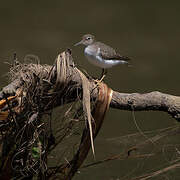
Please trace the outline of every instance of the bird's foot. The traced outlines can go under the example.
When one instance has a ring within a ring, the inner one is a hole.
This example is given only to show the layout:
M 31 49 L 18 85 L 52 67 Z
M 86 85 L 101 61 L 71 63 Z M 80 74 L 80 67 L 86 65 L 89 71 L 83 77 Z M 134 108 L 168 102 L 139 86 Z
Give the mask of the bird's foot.
M 105 74 L 99 79 L 94 80 L 97 84 L 98 85 L 102 82 L 106 75 Z
M 99 81 L 102 82 L 106 75 L 105 73 L 100 79 Z

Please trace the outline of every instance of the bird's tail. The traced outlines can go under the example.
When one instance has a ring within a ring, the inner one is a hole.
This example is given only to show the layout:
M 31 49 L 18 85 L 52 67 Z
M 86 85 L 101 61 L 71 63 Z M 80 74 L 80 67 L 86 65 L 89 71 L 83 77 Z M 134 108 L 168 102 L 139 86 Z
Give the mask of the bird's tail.
M 127 61 L 131 61 L 131 58 L 130 58 L 126 56 L 121 56 L 121 59 Z
M 132 67 L 133 66 L 131 62 L 132 59 L 126 56 L 123 56 L 121 57 L 122 59 L 128 67 Z

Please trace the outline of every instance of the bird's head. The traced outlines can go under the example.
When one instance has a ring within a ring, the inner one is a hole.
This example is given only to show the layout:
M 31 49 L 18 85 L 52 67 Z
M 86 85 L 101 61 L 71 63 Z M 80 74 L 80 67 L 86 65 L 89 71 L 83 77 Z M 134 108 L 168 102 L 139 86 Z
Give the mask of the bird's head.
M 83 36 L 81 41 L 75 44 L 74 46 L 76 46 L 82 44 L 86 46 L 90 45 L 95 41 L 95 37 L 94 36 L 90 34 L 87 34 Z

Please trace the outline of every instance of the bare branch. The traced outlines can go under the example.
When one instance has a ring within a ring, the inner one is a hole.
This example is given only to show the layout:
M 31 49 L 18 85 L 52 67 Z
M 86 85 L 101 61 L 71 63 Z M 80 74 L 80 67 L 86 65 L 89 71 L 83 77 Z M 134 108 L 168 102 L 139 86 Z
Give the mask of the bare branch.
M 126 93 L 122 93 L 116 92 L 114 91 L 110 106 L 110 107 L 115 108 L 126 110 L 143 111 L 151 110 L 156 111 L 163 111 L 173 115 L 171 116 L 178 120 L 180 119 L 180 97 L 162 93 L 157 91 L 152 92 L 143 94 L 135 93 L 130 94 Z

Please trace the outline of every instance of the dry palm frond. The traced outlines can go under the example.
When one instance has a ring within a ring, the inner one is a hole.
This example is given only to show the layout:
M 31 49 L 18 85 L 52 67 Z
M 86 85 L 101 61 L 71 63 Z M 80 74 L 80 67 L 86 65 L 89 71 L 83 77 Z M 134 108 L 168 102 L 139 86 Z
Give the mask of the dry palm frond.
M 85 75 L 80 71 L 77 69 L 79 73 L 82 80 L 83 94 L 83 108 L 88 121 L 89 129 L 90 132 L 91 146 L 94 157 L 95 157 L 95 152 L 93 138 L 92 126 L 91 119 L 91 115 L 90 100 L 89 82 Z

